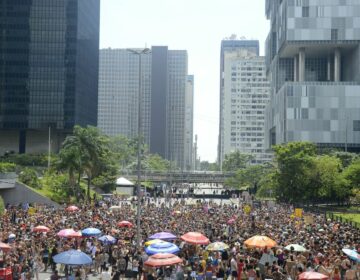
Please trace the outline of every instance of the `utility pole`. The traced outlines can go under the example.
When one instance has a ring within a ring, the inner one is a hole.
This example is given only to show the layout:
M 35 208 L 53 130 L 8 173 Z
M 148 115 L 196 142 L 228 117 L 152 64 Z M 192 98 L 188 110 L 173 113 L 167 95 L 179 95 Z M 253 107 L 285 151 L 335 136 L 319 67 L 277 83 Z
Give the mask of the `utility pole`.
M 138 56 L 138 79 L 139 77 L 138 86 L 138 121 L 137 134 L 138 138 L 137 147 L 137 200 L 137 216 L 136 223 L 137 227 L 136 234 L 136 247 L 139 251 L 141 244 L 141 236 L 140 238 L 141 232 L 141 194 L 140 196 L 141 190 L 141 126 L 142 122 L 141 117 L 142 97 L 141 90 L 141 55 L 151 53 L 150 49 L 146 48 L 141 50 L 131 49 L 126 49 L 131 53 Z

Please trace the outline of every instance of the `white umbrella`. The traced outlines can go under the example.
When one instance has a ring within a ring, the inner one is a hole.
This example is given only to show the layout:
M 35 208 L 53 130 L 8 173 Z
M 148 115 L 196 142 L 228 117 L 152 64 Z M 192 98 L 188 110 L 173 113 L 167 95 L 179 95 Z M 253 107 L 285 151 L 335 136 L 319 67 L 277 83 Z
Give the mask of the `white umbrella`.
M 121 177 L 116 180 L 116 185 L 125 186 L 134 186 L 134 184 L 130 181 L 123 177 Z
M 308 250 L 302 246 L 298 244 L 291 244 L 285 247 L 286 250 L 291 251 L 291 249 L 296 252 L 305 252 Z
M 113 205 L 115 206 L 111 206 L 110 209 L 109 207 L 110 211 L 120 211 L 121 210 L 121 206 L 119 206 Z

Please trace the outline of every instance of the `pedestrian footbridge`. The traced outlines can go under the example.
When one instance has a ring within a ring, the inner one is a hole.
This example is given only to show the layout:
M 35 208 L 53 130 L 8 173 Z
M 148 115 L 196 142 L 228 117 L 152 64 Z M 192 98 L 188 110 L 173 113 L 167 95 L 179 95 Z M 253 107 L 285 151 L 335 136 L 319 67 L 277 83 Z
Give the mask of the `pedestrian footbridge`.
M 208 172 L 210 171 L 186 172 L 177 171 L 169 172 L 157 172 L 141 171 L 141 181 L 147 181 L 155 183 L 198 183 L 219 184 L 223 184 L 230 177 L 234 176 L 234 172 Z M 131 173 L 123 176 L 134 182 L 137 181 L 137 173 Z

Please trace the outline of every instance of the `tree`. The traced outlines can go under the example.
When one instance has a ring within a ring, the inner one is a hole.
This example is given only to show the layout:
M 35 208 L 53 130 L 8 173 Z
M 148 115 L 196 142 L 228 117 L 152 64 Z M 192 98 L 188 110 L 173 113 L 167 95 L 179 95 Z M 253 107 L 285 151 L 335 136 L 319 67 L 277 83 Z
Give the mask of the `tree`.
M 323 200 L 328 201 L 333 201 L 339 199 L 343 200 L 349 195 L 345 188 L 346 183 L 341 176 L 341 172 L 342 165 L 340 159 L 334 156 L 324 155 L 322 156 L 317 156 L 312 159 L 311 181 L 311 186 L 303 191 L 304 195 L 304 199 L 308 202 L 314 202 Z
M 357 160 L 350 165 L 343 171 L 343 175 L 346 180 L 348 180 L 350 188 L 352 189 L 356 189 L 360 190 L 360 160 Z
M 212 163 L 208 161 L 201 161 L 200 164 L 200 170 L 203 171 L 219 171 L 220 169 L 218 164 L 216 163 Z
M 274 180 L 276 180 L 275 187 L 276 185 L 275 193 L 278 200 L 282 202 L 286 202 L 295 203 L 304 201 L 304 189 L 308 189 L 311 188 L 310 181 L 313 162 L 312 159 L 316 154 L 316 146 L 309 142 L 291 142 L 283 145 L 277 145 L 273 147 L 275 153 L 275 157 L 277 165 L 277 170 L 274 174 Z
M 67 137 L 64 142 L 62 148 L 64 151 L 60 153 L 60 160 L 69 172 L 69 181 L 73 180 L 73 176 L 74 170 L 78 169 L 78 185 L 80 182 L 80 178 L 83 172 L 86 172 L 88 183 L 87 192 L 89 202 L 90 200 L 90 187 L 92 179 L 101 174 L 109 170 L 117 170 L 114 167 L 114 157 L 109 148 L 110 144 L 109 138 L 101 133 L 96 127 L 89 126 L 85 128 L 78 126 L 74 126 L 73 135 Z
M 239 150 L 236 151 L 226 155 L 222 166 L 222 170 L 227 172 L 236 171 L 240 169 L 246 168 L 251 160 L 253 159 L 253 156 L 248 154 L 241 153 Z
M 341 162 L 342 167 L 345 168 L 349 166 L 351 164 L 360 157 L 357 154 L 348 152 L 338 151 L 334 151 L 336 152 L 333 152 L 329 155 L 337 157 Z
M 268 166 L 270 165 L 254 165 L 246 167 L 247 168 L 240 169 L 236 172 L 235 176 L 227 180 L 225 184 L 232 187 L 237 188 L 250 188 L 250 190 L 254 193 L 256 193 L 259 186 L 259 184 L 262 178 L 272 171 L 272 167 Z
M 145 170 L 154 171 L 168 171 L 170 168 L 170 161 L 164 159 L 160 156 L 157 154 L 147 154 L 144 160 L 144 164 Z

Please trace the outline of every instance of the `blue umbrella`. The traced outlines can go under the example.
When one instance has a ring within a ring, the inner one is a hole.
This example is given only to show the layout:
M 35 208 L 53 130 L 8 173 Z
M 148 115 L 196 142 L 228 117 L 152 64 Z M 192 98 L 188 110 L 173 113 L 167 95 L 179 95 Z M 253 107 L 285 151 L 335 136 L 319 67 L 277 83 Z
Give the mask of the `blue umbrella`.
M 99 229 L 93 228 L 87 228 L 83 230 L 82 231 L 82 235 L 86 237 L 95 237 L 101 235 L 101 231 Z
M 169 232 L 160 232 L 158 233 L 157 233 L 149 237 L 149 239 L 160 239 L 165 240 L 167 239 L 172 240 L 177 238 L 176 236 Z
M 145 252 L 149 255 L 153 255 L 159 253 L 168 253 L 175 254 L 179 252 L 181 250 L 175 244 L 168 242 L 162 242 L 158 243 L 152 244 L 151 245 L 145 248 Z
M 99 238 L 99 239 L 102 243 L 107 244 L 114 244 L 116 243 L 116 239 L 113 237 L 109 235 L 105 235 Z
M 57 263 L 68 265 L 84 265 L 91 264 L 92 262 L 92 258 L 86 254 L 80 251 L 76 250 L 69 250 L 56 255 L 53 258 L 54 262 Z
M 345 249 L 345 248 L 341 250 L 351 259 L 357 262 L 360 262 L 360 254 L 358 254 L 355 250 L 347 249 Z

